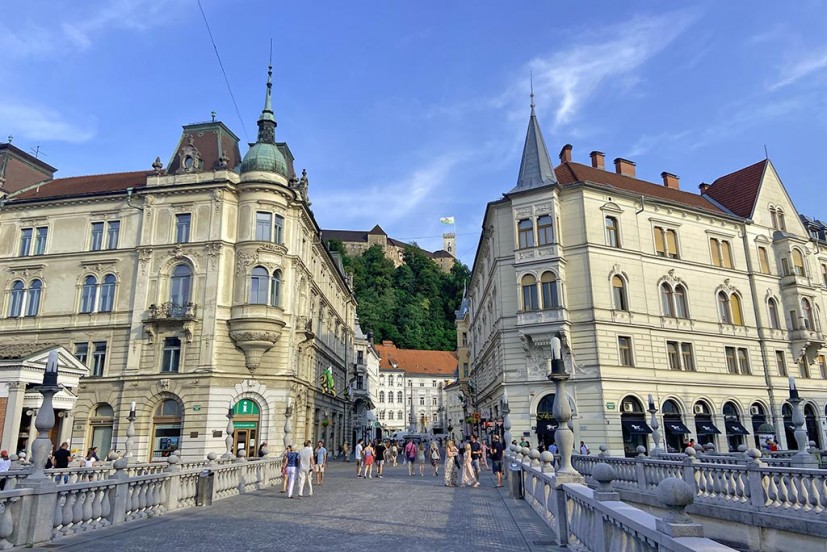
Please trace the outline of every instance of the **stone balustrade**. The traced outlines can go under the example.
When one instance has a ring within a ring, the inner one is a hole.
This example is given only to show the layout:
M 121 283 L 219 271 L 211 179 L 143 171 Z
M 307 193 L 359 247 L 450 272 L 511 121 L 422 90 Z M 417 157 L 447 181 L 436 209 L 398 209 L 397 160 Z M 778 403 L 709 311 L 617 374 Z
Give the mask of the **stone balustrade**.
M 610 459 L 625 461 L 606 464 L 603 457 L 577 456 L 578 464 L 587 468 L 592 479 L 599 482 L 600 488 L 593 490 L 584 484 L 570 481 L 577 478 L 568 473 L 559 475 L 554 472 L 551 453 L 528 453 L 515 447 L 507 451 L 506 456 L 511 470 L 518 470 L 521 480 L 523 497 L 554 532 L 559 545 L 594 552 L 605 552 L 617 550 L 631 550 L 669 552 L 736 552 L 732 548 L 703 537 L 703 528 L 686 515 L 685 509 L 695 498 L 691 487 L 680 478 L 666 476 L 656 487 L 656 493 L 668 514 L 659 517 L 621 502 L 612 485 L 618 482 L 619 470 L 637 475 L 635 459 Z M 527 455 L 532 462 L 524 462 Z
M 53 540 L 130 521 L 162 515 L 169 511 L 196 506 L 199 479 L 213 477 L 211 495 L 204 497 L 206 502 L 240 494 L 281 483 L 281 459 L 276 457 L 252 460 L 240 459 L 218 463 L 213 457 L 206 461 L 181 464 L 178 455 L 171 455 L 165 463 L 130 464 L 123 459 L 93 468 L 73 468 L 62 470 L 45 470 L 45 477 L 33 478 L 26 467 L 1 474 L 6 482 L 5 490 L 0 491 L 0 549 L 41 544 Z

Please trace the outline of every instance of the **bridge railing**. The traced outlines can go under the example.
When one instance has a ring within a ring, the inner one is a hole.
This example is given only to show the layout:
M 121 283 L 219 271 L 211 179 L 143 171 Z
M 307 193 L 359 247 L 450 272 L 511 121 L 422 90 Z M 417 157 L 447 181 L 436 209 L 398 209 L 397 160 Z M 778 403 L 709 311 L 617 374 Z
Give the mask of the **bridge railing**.
M 589 473 L 591 478 L 600 482 L 600 487 L 594 490 L 579 482 L 580 474 L 556 473 L 552 464 L 553 458 L 550 453 L 518 449 L 508 452 L 506 460 L 511 467 L 510 477 L 518 477 L 522 496 L 555 534 L 558 545 L 594 552 L 606 552 L 620 550 L 634 550 L 644 552 L 693 552 L 701 549 L 707 552 L 736 552 L 732 548 L 703 537 L 703 528 L 686 515 L 685 508 L 694 498 L 686 484 L 680 478 L 666 477 L 658 487 L 657 491 L 663 505 L 671 512 L 660 518 L 622 502 L 611 486 L 619 482 L 623 485 L 626 481 L 619 479 L 617 467 L 628 470 L 629 461 L 617 462 L 610 466 L 598 457 L 578 457 L 579 464 Z
M 134 520 L 158 516 L 170 511 L 195 506 L 200 489 L 204 503 L 281 483 L 281 458 L 266 458 L 249 461 L 242 459 L 217 463 L 213 453 L 207 461 L 181 464 L 178 455 L 172 454 L 165 463 L 129 464 L 122 459 L 109 466 L 60 470 L 46 470 L 40 478 L 26 469 L 10 471 L 5 477 L 6 487 L 0 494 L 0 549 L 37 545 L 76 534 Z M 199 482 L 203 483 L 212 476 L 212 487 L 199 488 Z

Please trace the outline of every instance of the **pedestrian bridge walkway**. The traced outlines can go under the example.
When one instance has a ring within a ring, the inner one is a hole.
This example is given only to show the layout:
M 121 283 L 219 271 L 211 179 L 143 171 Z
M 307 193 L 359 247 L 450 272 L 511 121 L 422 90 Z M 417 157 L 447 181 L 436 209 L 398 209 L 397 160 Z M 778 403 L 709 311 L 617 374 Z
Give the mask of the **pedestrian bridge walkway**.
M 409 477 L 406 466 L 388 467 L 383 478 L 356 479 L 354 463 L 330 463 L 324 486 L 315 487 L 313 496 L 290 500 L 275 486 L 216 501 L 210 506 L 175 510 L 158 517 L 130 522 L 53 541 L 41 550 L 81 551 L 106 549 L 123 551 L 174 550 L 300 550 L 304 551 L 327 550 L 355 551 L 380 550 L 429 551 L 556 551 L 553 533 L 525 501 L 509 499 L 504 488 L 497 489 L 490 471 L 482 473 L 480 488 L 444 487 L 441 474 Z

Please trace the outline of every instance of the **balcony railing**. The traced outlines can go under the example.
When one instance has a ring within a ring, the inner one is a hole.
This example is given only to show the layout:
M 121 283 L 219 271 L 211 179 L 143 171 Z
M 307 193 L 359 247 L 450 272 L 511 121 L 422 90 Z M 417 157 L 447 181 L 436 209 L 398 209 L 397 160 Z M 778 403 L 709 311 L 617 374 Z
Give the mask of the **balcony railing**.
M 150 304 L 143 322 L 148 322 L 168 320 L 195 320 L 197 309 L 197 305 L 191 302 L 181 305 L 169 302 L 158 305 Z

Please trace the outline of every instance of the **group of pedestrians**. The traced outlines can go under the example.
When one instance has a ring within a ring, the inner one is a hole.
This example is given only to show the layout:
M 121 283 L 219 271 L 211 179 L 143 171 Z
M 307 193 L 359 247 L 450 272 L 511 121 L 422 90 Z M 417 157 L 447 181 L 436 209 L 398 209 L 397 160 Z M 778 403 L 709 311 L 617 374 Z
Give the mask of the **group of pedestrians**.
M 317 486 L 324 485 L 324 477 L 328 453 L 323 441 L 319 440 L 315 449 L 311 447 L 312 440 L 307 440 L 299 451 L 295 451 L 292 445 L 288 445 L 282 459 L 282 470 L 283 486 L 281 492 L 287 494 L 288 498 L 303 498 L 306 485 L 308 491 L 307 496 L 313 496 L 313 478 Z M 295 484 L 298 476 L 298 489 L 295 493 Z
M 480 484 L 480 469 L 488 469 L 488 460 L 491 459 L 491 468 L 496 478 L 496 487 L 502 487 L 502 461 L 504 448 L 498 435 L 492 435 L 490 447 L 479 440 L 475 434 L 460 448 L 452 439 L 447 442 L 445 450 L 445 465 L 444 485 L 451 487 L 459 486 L 477 488 Z

